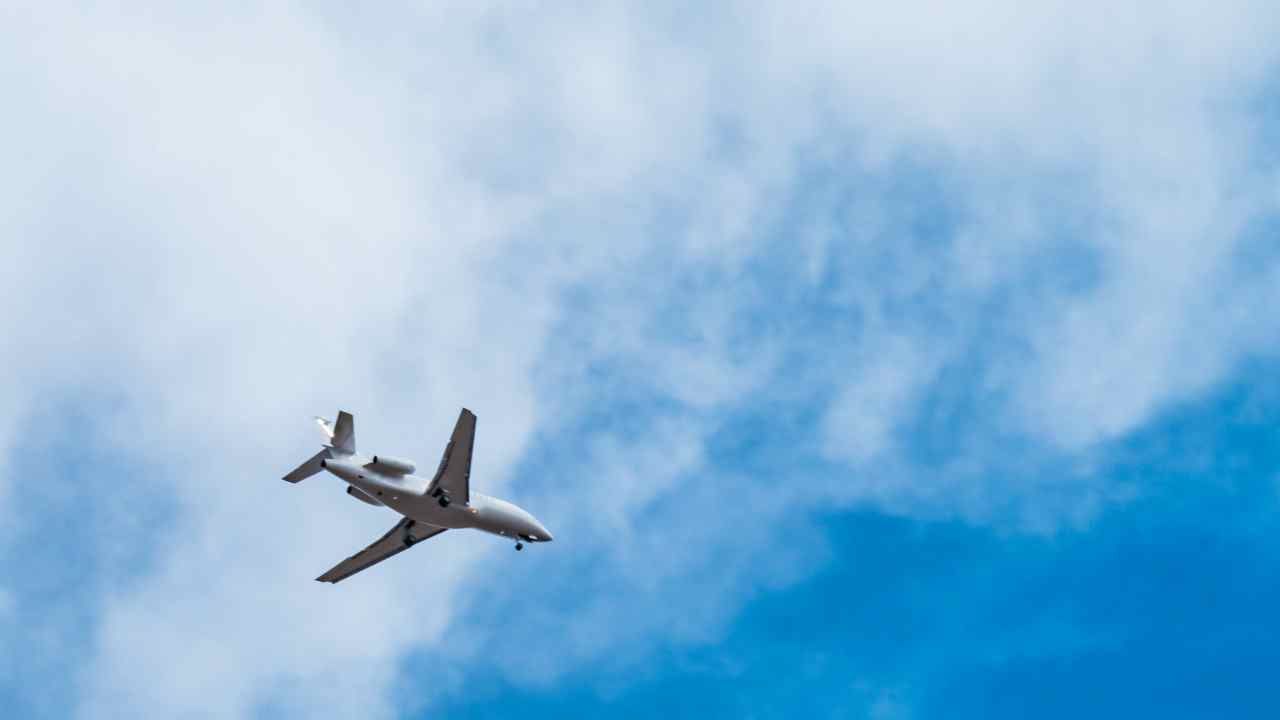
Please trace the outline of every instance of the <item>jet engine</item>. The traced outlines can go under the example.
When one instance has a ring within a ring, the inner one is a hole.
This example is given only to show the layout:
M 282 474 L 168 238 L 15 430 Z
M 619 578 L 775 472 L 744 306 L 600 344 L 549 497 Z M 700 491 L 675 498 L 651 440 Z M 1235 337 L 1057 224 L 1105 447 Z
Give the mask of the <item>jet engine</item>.
M 382 506 L 383 503 L 364 492 L 352 486 L 348 486 L 347 490 L 347 494 L 367 504 L 375 506 Z
M 373 469 L 380 472 L 389 474 L 402 475 L 412 474 L 416 468 L 414 463 L 410 460 L 386 456 L 374 455 L 369 466 Z

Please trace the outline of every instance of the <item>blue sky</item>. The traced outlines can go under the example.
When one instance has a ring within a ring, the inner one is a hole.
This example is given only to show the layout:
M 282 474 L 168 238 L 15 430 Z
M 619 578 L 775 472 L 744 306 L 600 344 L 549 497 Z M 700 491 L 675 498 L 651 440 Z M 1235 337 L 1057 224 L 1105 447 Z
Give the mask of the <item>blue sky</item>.
M 922 523 L 863 511 L 821 517 L 821 536 L 832 554 L 808 579 L 749 601 L 728 629 L 713 642 L 670 648 L 626 673 L 584 672 L 553 688 L 523 689 L 491 675 L 444 706 L 451 717 L 498 718 L 515 706 L 550 715 L 604 714 L 626 717 L 772 717 L 800 712 L 817 717 L 1000 717 L 1156 714 L 1166 717 L 1265 717 L 1276 709 L 1270 671 L 1277 654 L 1274 608 L 1280 588 L 1280 567 L 1275 560 L 1278 457 L 1273 437 L 1276 385 L 1274 364 L 1249 368 L 1240 382 L 1163 418 L 1119 447 L 1108 473 L 1143 480 L 1147 495 L 1096 521 L 1088 530 L 1049 537 L 1008 535 L 953 522 Z
M 8 363 L 0 388 L 0 563 L 0 697 L 17 717 L 505 717 L 516 711 L 553 715 L 875 718 L 1077 716 L 1272 717 L 1267 678 L 1275 653 L 1278 367 L 1280 360 L 1280 172 L 1274 123 L 1280 16 L 1268 3 L 989 3 L 964 9 L 724 2 L 693 13 L 678 4 L 612 2 L 585 10 L 500 4 L 205 10 L 194 6 L 136 15 L 53 5 L 5 10 L 0 57 L 10 108 L 0 180 L 0 337 Z M 528 506 L 558 538 L 519 554 L 492 538 L 453 532 L 337 587 L 310 579 L 385 531 L 396 518 L 348 499 L 329 477 L 289 486 L 277 478 L 316 449 L 309 416 L 352 410 L 361 447 L 431 462 L 463 404 L 479 414 L 476 487 Z

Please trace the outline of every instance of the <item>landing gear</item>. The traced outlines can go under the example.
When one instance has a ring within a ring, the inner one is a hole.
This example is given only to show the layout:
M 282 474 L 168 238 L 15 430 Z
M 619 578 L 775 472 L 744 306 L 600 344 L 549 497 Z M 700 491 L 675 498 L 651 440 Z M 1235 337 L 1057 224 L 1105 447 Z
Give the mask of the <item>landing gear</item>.
M 441 494 L 438 499 L 438 503 L 441 508 L 448 508 L 451 502 L 448 495 Z
M 515 546 L 516 551 L 521 551 L 523 548 L 523 543 L 519 542 L 517 542 Z

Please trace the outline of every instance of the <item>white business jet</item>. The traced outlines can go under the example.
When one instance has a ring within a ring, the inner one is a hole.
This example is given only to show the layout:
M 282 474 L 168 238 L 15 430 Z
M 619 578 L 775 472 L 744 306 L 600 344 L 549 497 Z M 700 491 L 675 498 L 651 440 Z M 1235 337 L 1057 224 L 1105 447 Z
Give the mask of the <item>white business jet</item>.
M 353 415 L 344 411 L 339 413 L 335 423 L 316 417 L 317 422 L 328 441 L 322 450 L 282 479 L 295 483 L 325 470 L 348 483 L 347 494 L 371 505 L 389 507 L 405 517 L 386 534 L 363 550 L 343 561 L 319 577 L 318 581 L 336 583 L 447 529 L 474 528 L 515 540 L 515 550 L 522 550 L 524 542 L 549 542 L 553 535 L 528 512 L 509 502 L 470 491 L 469 479 L 477 416 L 463 408 L 434 475 L 430 480 L 415 475 L 416 467 L 412 461 L 383 455 L 364 456 L 356 452 Z

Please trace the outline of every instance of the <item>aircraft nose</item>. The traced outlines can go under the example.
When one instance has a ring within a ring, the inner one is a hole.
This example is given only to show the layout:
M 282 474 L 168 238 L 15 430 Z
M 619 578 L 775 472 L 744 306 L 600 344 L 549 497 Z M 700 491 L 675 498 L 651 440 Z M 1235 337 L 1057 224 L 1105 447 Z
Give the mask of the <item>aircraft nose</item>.
M 549 542 L 554 540 L 554 536 L 540 523 L 534 520 L 533 524 L 536 529 L 536 535 L 539 541 L 544 542 Z

